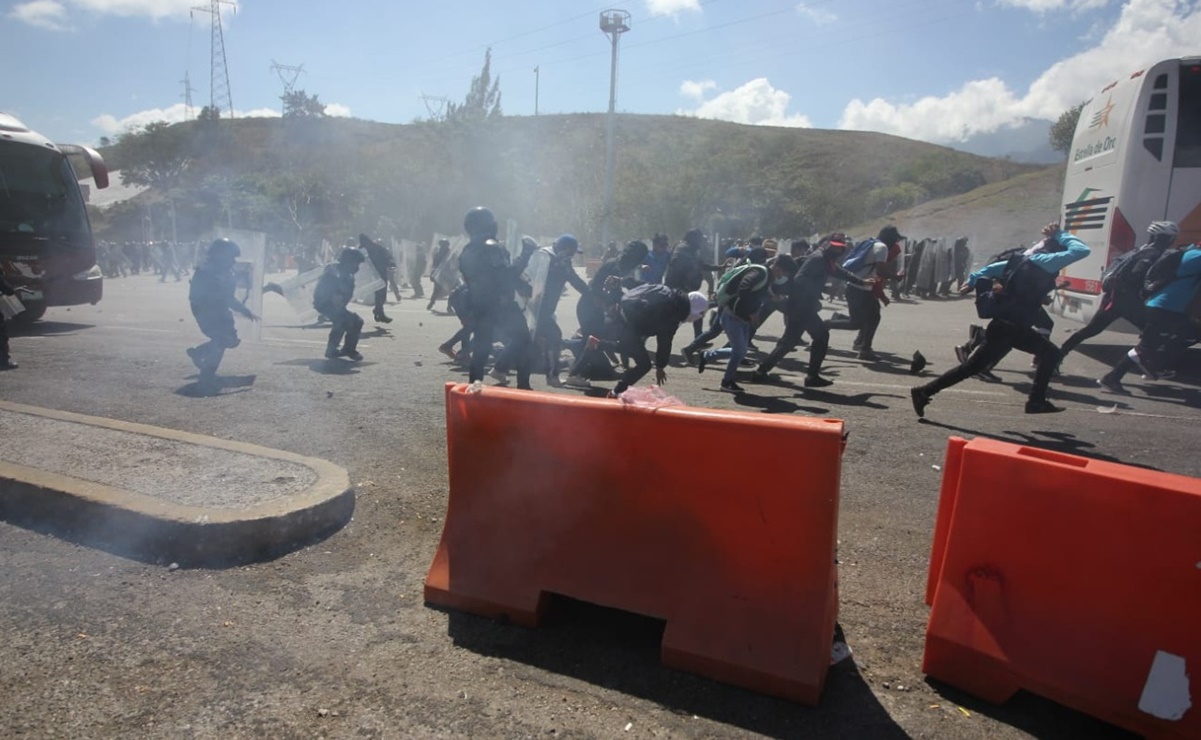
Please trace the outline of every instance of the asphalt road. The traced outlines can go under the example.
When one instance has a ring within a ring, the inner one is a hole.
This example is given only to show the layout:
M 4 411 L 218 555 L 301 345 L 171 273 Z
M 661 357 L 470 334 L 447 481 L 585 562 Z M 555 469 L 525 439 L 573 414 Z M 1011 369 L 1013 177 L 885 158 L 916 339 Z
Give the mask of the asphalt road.
M 920 348 L 935 372 L 947 369 L 974 313 L 967 301 L 898 303 L 886 309 L 876 348 L 892 361 L 864 365 L 850 355 L 850 333 L 835 332 L 828 367 L 835 386 L 815 392 L 801 388 L 802 353 L 781 364 L 783 383 L 736 397 L 716 391 L 721 373 L 674 366 L 665 389 L 692 405 L 845 419 L 851 436 L 844 458 L 840 524 L 840 626 L 855 655 L 832 669 L 820 708 L 804 708 L 663 668 L 657 662 L 662 623 L 572 602 L 558 602 L 545 626 L 533 631 L 423 606 L 420 589 L 441 529 L 447 495 L 442 385 L 465 377 L 434 349 L 457 328 L 457 319 L 424 311 L 425 301 L 406 300 L 389 308 L 396 322 L 373 331 L 369 307 L 356 307 L 369 321 L 363 363 L 330 365 L 322 358 L 325 330 L 299 326 L 281 297 L 266 295 L 263 341 L 248 340 L 225 356 L 226 386 L 218 396 L 198 395 L 185 349 L 201 339 L 187 310 L 186 286 L 143 276 L 107 281 L 105 299 L 97 306 L 49 310 L 46 319 L 11 342 L 21 369 L 0 375 L 0 395 L 10 401 L 203 433 L 328 459 L 350 470 L 359 492 L 355 518 L 342 532 L 275 561 L 222 570 L 179 570 L 128 560 L 0 522 L 0 734 L 9 737 L 737 737 L 1125 737 L 1111 727 L 1044 700 L 1022 694 L 1004 707 L 992 707 L 924 679 L 919 668 L 927 610 L 922 599 L 946 437 L 980 435 L 1194 476 L 1201 475 L 1194 432 L 1201 396 L 1190 384 L 1130 381 L 1133 397 L 1106 396 L 1092 382 L 1131 337 L 1108 332 L 1068 358 L 1051 397 L 1068 408 L 1063 414 L 1027 417 L 1021 410 L 1030 377 L 1028 356 L 1012 355 L 997 368 L 1004 384 L 969 381 L 938 396 L 920 423 L 909 405 L 908 357 Z M 572 296 L 559 311 L 567 334 L 574 328 Z M 776 473 L 782 483 L 805 472 L 783 462 Z M 778 315 L 763 334 L 780 332 Z

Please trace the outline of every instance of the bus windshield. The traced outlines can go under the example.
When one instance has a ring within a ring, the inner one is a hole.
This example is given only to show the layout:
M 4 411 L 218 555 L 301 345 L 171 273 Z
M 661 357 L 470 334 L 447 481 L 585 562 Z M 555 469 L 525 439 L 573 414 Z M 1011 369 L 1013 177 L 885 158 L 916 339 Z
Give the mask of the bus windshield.
M 74 171 L 66 157 L 53 149 L 31 146 L 27 144 L 0 140 L 0 237 L 19 234 L 28 237 L 61 237 L 72 242 L 89 237 L 90 231 L 85 208 Z

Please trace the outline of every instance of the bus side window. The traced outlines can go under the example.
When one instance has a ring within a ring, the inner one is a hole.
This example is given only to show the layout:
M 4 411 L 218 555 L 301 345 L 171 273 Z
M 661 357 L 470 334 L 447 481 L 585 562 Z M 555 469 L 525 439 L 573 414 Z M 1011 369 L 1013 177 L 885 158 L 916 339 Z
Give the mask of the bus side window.
M 1176 126 L 1176 144 L 1173 167 L 1201 167 L 1201 71 L 1190 66 L 1182 67 L 1179 82 L 1179 99 Z

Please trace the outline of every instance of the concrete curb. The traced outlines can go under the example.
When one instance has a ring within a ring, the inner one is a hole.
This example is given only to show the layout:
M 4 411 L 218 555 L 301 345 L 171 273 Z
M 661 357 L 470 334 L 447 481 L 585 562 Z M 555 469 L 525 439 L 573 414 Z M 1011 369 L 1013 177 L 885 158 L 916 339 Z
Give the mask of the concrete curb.
M 337 531 L 351 519 L 356 499 L 346 470 L 327 461 L 245 443 L 235 442 L 181 431 L 0 401 L 0 410 L 149 436 L 302 465 L 316 473 L 316 481 L 301 493 L 245 508 L 202 507 L 182 505 L 83 479 L 0 461 L 0 519 L 124 556 L 150 562 L 174 562 L 182 566 L 221 566 L 274 557 L 289 552 Z

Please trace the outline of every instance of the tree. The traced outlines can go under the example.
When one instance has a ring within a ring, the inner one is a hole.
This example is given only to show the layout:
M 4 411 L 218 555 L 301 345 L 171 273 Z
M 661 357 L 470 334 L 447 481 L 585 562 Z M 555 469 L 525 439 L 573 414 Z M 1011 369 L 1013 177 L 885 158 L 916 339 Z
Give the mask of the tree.
M 210 105 L 205 105 L 200 111 L 197 117 L 197 121 L 208 122 L 214 122 L 220 119 L 220 110 Z
M 320 102 L 316 94 L 310 96 L 303 90 L 287 91 L 280 99 L 283 103 L 283 118 L 303 118 L 326 117 L 325 105 Z
M 1071 145 L 1084 102 L 1063 113 L 1052 126 L 1049 132 L 1049 142 L 1052 149 L 1067 156 L 1070 152 Z
M 501 94 L 499 88 L 499 77 L 493 80 L 490 73 L 491 51 L 490 46 L 486 51 L 483 67 L 480 74 L 473 77 L 468 94 L 461 104 L 448 103 L 444 120 L 455 122 L 477 122 L 487 120 L 493 120 L 502 116 L 501 103 Z
M 141 129 L 121 135 L 117 142 L 117 156 L 115 160 L 121 163 L 123 183 L 149 186 L 157 188 L 168 188 L 176 185 L 180 177 L 193 161 L 191 142 L 182 125 L 173 125 L 163 121 L 148 123 Z

